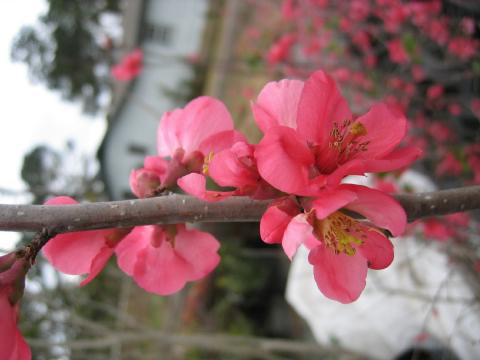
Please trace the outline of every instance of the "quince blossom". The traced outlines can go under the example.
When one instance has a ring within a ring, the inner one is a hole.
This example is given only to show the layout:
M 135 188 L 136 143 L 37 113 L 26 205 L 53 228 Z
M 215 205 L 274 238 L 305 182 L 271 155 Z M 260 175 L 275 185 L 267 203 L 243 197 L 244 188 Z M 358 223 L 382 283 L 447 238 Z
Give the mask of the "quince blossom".
M 325 296 L 343 303 L 348 303 L 356 300 L 364 289 L 366 282 L 367 269 L 382 269 L 388 267 L 393 260 L 393 246 L 388 238 L 380 229 L 386 229 L 396 236 L 403 232 L 406 224 L 406 216 L 404 210 L 394 199 L 380 191 L 357 185 L 342 184 L 333 190 L 327 190 L 313 198 L 303 198 L 301 205 L 292 198 L 284 198 L 270 206 L 261 219 L 260 230 L 262 240 L 268 243 L 281 243 L 286 254 L 291 260 L 300 244 L 310 249 L 309 262 L 314 266 L 314 276 L 318 287 Z M 357 220 L 341 211 L 342 208 L 365 216 L 370 222 Z
M 375 104 L 365 115 L 357 117 L 353 116 L 346 101 L 338 90 L 333 79 L 323 71 L 317 71 L 311 75 L 305 83 L 297 80 L 283 80 L 279 82 L 270 82 L 263 88 L 253 106 L 254 117 L 259 127 L 264 133 L 264 137 L 256 147 L 255 156 L 260 175 L 272 186 L 286 193 L 307 196 L 313 196 L 326 187 L 335 187 L 346 175 L 362 175 L 368 172 L 380 172 L 389 171 L 405 167 L 415 160 L 421 153 L 419 149 L 412 147 L 396 148 L 404 137 L 407 129 L 407 120 L 397 109 L 382 103 Z
M 147 291 L 162 295 L 167 295 L 179 291 L 189 281 L 199 280 L 207 275 L 218 265 L 220 258 L 218 254 L 219 242 L 210 234 L 193 229 L 186 229 L 184 224 L 164 226 L 147 226 L 135 227 L 115 249 L 117 256 L 118 265 L 124 272 L 133 277 L 137 284 Z
M 48 242 L 43 248 L 44 255 L 54 268 L 66 274 L 77 275 L 89 274 L 81 283 L 81 286 L 86 285 L 98 275 L 114 252 L 114 248 L 123 238 L 129 230 L 121 229 L 105 229 L 103 230 L 95 230 L 66 233 L 57 235 L 48 241 Z M 46 205 L 66 205 L 77 204 L 78 202 L 71 198 L 66 196 L 59 196 L 46 201 Z
M 178 179 L 192 172 L 197 173 L 202 173 L 203 168 L 215 153 L 228 148 L 238 141 L 245 141 L 245 137 L 239 132 L 234 130 L 233 121 L 228 111 L 221 101 L 211 97 L 203 96 L 195 99 L 186 105 L 184 109 L 178 109 L 165 113 L 160 121 L 157 138 L 158 155 L 162 157 L 169 157 L 170 161 L 162 182 L 162 189 L 176 185 Z

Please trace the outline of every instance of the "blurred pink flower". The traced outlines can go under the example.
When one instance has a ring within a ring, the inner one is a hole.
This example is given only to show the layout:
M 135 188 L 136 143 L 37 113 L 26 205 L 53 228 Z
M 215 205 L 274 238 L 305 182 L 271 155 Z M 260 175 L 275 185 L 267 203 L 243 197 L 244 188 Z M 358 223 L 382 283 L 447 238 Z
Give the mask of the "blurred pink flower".
M 453 154 L 449 152 L 445 155 L 441 161 L 437 166 L 436 171 L 437 175 L 459 176 L 462 172 L 462 165 L 459 160 L 457 160 Z
M 267 53 L 266 58 L 267 62 L 271 65 L 277 64 L 286 60 L 290 53 L 291 48 L 294 44 L 296 40 L 296 36 L 293 34 L 285 34 L 276 41 L 270 48 Z
M 129 81 L 139 75 L 142 69 L 143 53 L 141 49 L 135 49 L 124 57 L 121 62 L 116 65 L 112 67 L 111 73 L 114 78 L 119 81 Z
M 432 101 L 439 99 L 444 93 L 444 87 L 440 84 L 434 84 L 436 85 L 431 85 L 427 90 L 427 99 L 431 100 Z
M 408 63 L 410 60 L 409 56 L 404 48 L 403 44 L 402 44 L 401 40 L 397 39 L 388 41 L 387 46 L 389 53 L 390 60 L 395 63 L 402 64 Z
M 462 107 L 457 103 L 456 102 L 454 103 L 449 104 L 448 109 L 449 113 L 454 116 L 458 116 L 461 115 L 462 111 Z
M 478 42 L 472 39 L 460 37 L 455 37 L 449 42 L 448 47 L 449 52 L 455 55 L 462 60 L 469 60 L 474 57 L 477 51 L 478 47 Z

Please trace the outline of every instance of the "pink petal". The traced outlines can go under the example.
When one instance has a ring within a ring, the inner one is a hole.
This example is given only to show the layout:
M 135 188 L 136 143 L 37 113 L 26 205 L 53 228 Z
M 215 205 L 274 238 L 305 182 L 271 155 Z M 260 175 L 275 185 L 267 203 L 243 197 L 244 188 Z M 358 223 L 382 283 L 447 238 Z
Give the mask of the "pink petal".
M 239 188 L 247 186 L 256 186 L 260 178 L 260 176 L 253 165 L 247 166 L 232 148 L 220 152 L 214 156 L 209 165 L 208 170 L 208 174 L 219 186 L 231 186 Z M 250 158 L 253 158 L 253 149 L 252 147 Z M 234 145 L 241 144 L 242 143 L 238 143 Z
M 137 284 L 147 291 L 160 295 L 168 295 L 176 292 L 183 288 L 192 271 L 191 266 L 173 250 L 169 242 L 165 241 L 158 247 L 148 246 L 140 251 L 137 255 L 137 259 L 134 270 L 133 277 Z
M 273 204 L 269 207 L 263 215 L 260 222 L 260 236 L 263 241 L 270 244 L 281 243 L 286 228 L 293 217 L 299 213 L 298 205 L 290 198 L 285 198 Z
M 399 111 L 392 107 L 390 107 L 383 103 L 378 103 L 373 106 L 365 115 L 361 116 L 356 120 L 365 126 L 367 133 L 358 140 L 363 142 L 368 141 L 369 143 L 366 148 L 366 150 L 359 153 L 361 157 L 366 159 L 381 158 L 393 150 L 400 142 L 404 138 L 407 128 L 407 121 L 404 115 Z
M 328 74 L 321 70 L 312 74 L 305 83 L 298 106 L 297 125 L 298 131 L 303 138 L 317 144 L 326 145 L 328 141 L 328 137 L 332 128 L 334 122 L 340 123 L 347 119 L 351 119 L 352 115 L 350 111 L 347 103 L 338 90 L 334 80 Z
M 238 131 L 234 130 L 227 130 L 212 135 L 205 139 L 198 147 L 199 151 L 206 156 L 211 152 L 215 154 L 225 149 L 229 148 L 234 144 L 241 141 L 246 143 L 246 139 L 244 135 Z
M 83 280 L 80 284 L 80 286 L 86 285 L 90 282 L 101 272 L 112 255 L 115 250 L 109 246 L 104 246 L 93 260 L 91 264 L 91 268 L 88 277 Z
M 117 263 L 120 269 L 121 269 L 127 274 L 131 276 L 133 275 L 135 264 L 137 260 L 137 256 L 140 251 L 149 245 L 151 236 L 154 231 L 154 226 L 137 226 L 116 246 L 115 251 L 117 258 Z
M 302 195 L 304 194 L 309 183 L 309 171 L 314 162 L 314 158 L 310 150 L 304 140 L 300 137 L 296 131 L 290 128 L 281 126 L 283 127 L 272 127 L 257 146 L 255 152 L 255 156 L 259 172 L 263 179 L 276 188 L 286 193 Z
M 47 260 L 58 270 L 67 274 L 71 274 L 78 275 L 90 272 L 91 263 L 101 249 L 105 244 L 105 236 L 108 232 L 104 230 L 93 230 L 91 231 L 86 231 L 67 233 L 58 235 L 51 239 L 43 248 L 43 253 Z M 62 196 L 50 199 L 44 204 L 49 205 L 63 205 L 78 204 L 75 200 L 69 197 Z
M 315 209 L 315 216 L 319 219 L 325 219 L 329 215 L 343 207 L 348 204 L 357 199 L 357 195 L 353 192 L 341 187 L 338 187 L 333 190 L 326 190 L 319 193 L 312 202 L 312 208 Z
M 354 159 L 347 162 L 336 169 L 332 174 L 328 175 L 328 186 L 337 186 L 343 178 L 348 175 L 363 175 L 369 172 L 384 172 L 402 169 L 406 167 L 416 160 L 422 154 L 421 150 L 415 147 L 405 147 L 394 150 L 384 157 L 380 159 Z
M 365 172 L 384 172 L 402 169 L 408 166 L 416 160 L 422 155 L 422 150 L 418 148 L 411 146 L 400 148 L 394 150 L 387 155 L 380 159 L 370 160 L 365 162 Z
M 60 197 L 55 197 L 50 199 L 45 202 L 45 205 L 65 205 L 78 204 L 78 202 L 72 198 L 67 196 L 58 196 Z
M 16 315 L 14 309 L 8 300 L 8 296 L 5 290 L 0 288 L 0 340 L 0 359 L 12 359 L 12 354 L 16 345 L 16 332 L 18 331 L 16 325 Z
M 307 246 L 308 248 L 312 247 L 312 244 L 317 245 L 320 243 L 314 236 L 312 232 L 313 230 L 312 226 L 307 222 L 306 215 L 302 213 L 303 214 L 296 215 L 289 223 L 285 230 L 284 235 L 282 241 L 282 246 L 285 253 L 291 261 L 299 246 L 303 244 Z
M 166 172 L 168 167 L 169 162 L 163 158 L 159 156 L 146 156 L 144 160 L 144 168 L 155 172 L 159 174 L 162 174 Z
M 162 178 L 155 172 L 142 168 L 140 169 L 132 170 L 130 174 L 129 181 L 130 186 L 132 193 L 139 198 L 143 198 L 152 196 L 153 192 L 161 186 Z
M 58 235 L 51 239 L 43 248 L 43 253 L 47 260 L 58 270 L 64 273 L 77 275 L 89 273 L 92 261 L 97 255 L 105 244 L 104 231 L 93 230 L 87 231 L 67 233 Z
M 177 183 L 180 188 L 187 193 L 200 199 L 205 201 L 214 202 L 222 200 L 235 194 L 235 191 L 227 191 L 223 192 L 219 191 L 212 191 L 206 190 L 206 176 L 195 173 L 191 173 L 177 180 Z
M 175 152 L 178 148 L 183 148 L 180 139 L 180 134 L 183 130 L 183 122 L 182 120 L 184 109 L 176 109 L 165 113 L 164 114 L 161 119 L 157 132 L 157 150 L 159 155 L 163 157 L 172 157 Z
M 204 232 L 192 229 L 189 230 L 180 228 L 175 238 L 175 243 L 174 250 L 177 255 L 184 259 L 186 263 L 190 264 L 192 271 L 187 274 L 187 280 L 192 281 L 200 279 L 209 274 L 218 264 L 220 260 L 220 257 L 217 252 L 220 246 L 219 242 L 211 234 Z
M 310 252 L 309 257 L 309 261 L 314 267 L 314 278 L 321 292 L 327 297 L 345 304 L 353 302 L 358 298 L 365 287 L 366 283 L 367 269 L 367 261 L 364 257 L 357 254 L 350 256 L 343 253 L 337 254 L 323 245 L 319 245 Z
M 31 360 L 32 356 L 31 354 L 31 350 L 20 332 L 17 327 L 15 330 L 15 345 L 12 353 L 10 358 L 6 359 L 13 360 Z M 1 349 L 0 351 L 0 356 L 1 354 Z
M 377 230 L 364 227 L 365 229 L 361 234 L 368 236 L 358 248 L 360 251 L 362 256 L 367 259 L 369 268 L 378 270 L 388 267 L 392 262 L 394 258 L 394 250 L 392 242 L 384 235 Z
M 233 122 L 228 111 L 221 101 L 211 97 L 203 96 L 195 99 L 188 103 L 184 109 L 178 109 L 172 112 L 165 114 L 161 120 L 158 131 L 158 151 L 160 156 L 172 156 L 174 152 L 177 148 L 183 148 L 187 154 L 197 150 L 202 142 L 211 136 L 218 133 L 229 130 L 233 130 Z
M 271 127 L 281 125 L 296 129 L 297 125 L 297 112 L 298 104 L 303 87 L 303 81 L 295 80 L 282 80 L 278 82 L 270 82 L 265 85 L 258 96 L 256 103 L 252 103 L 252 110 L 257 124 L 264 134 Z
M 387 229 L 395 236 L 401 235 L 405 229 L 406 223 L 406 215 L 404 210 L 400 204 L 391 196 L 381 191 L 358 185 L 348 184 L 343 184 L 342 187 L 356 193 L 358 198 L 347 205 L 346 208 L 356 212 L 364 216 L 371 221 L 377 226 L 381 228 Z

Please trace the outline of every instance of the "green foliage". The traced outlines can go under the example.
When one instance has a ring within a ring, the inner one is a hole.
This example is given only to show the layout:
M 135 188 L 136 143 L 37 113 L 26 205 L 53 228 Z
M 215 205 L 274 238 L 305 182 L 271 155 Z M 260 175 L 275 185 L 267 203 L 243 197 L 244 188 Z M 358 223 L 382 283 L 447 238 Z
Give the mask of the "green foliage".
M 110 60 L 110 54 L 108 46 L 104 46 L 104 35 L 100 23 L 101 14 L 118 13 L 120 0 L 90 0 L 78 1 L 48 0 L 48 10 L 46 14 L 40 17 L 38 25 L 24 27 L 17 35 L 12 46 L 11 55 L 13 60 L 24 62 L 28 65 L 31 76 L 37 81 L 44 83 L 48 88 L 60 91 L 63 97 L 69 100 L 80 100 L 86 113 L 95 113 L 99 108 L 99 96 L 108 89 L 108 72 Z
M 28 185 L 30 191 L 34 197 L 34 203 L 41 203 L 45 200 L 51 185 L 57 178 L 61 159 L 61 155 L 49 147 L 43 146 L 38 146 L 25 155 L 21 171 L 21 177 Z
M 413 34 L 411 33 L 404 33 L 402 37 L 402 42 L 405 49 L 410 56 L 414 56 L 415 54 L 416 44 L 416 40 Z

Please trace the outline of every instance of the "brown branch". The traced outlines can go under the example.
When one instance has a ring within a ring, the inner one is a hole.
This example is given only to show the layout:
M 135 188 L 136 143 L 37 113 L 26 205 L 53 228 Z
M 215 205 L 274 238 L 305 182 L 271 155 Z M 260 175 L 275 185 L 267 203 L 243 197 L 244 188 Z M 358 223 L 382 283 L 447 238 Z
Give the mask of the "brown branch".
M 0 230 L 15 231 L 40 231 L 46 228 L 49 233 L 56 233 L 104 228 L 129 227 L 138 225 L 192 222 L 235 222 L 258 221 L 271 201 L 257 201 L 244 197 L 233 197 L 220 202 L 212 203 L 207 203 L 192 197 L 181 195 L 169 195 L 154 198 L 106 202 L 90 203 L 74 205 L 0 205 Z M 395 196 L 405 209 L 410 221 L 429 216 L 444 215 L 456 212 L 480 209 L 480 186 L 465 187 L 428 193 L 404 194 Z

